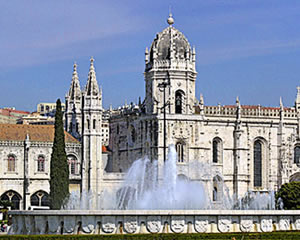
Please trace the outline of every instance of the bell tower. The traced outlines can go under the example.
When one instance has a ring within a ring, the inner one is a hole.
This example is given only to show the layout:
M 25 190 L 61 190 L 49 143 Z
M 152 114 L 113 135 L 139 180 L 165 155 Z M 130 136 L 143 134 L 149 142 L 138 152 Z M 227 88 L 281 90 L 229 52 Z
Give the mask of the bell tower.
M 166 22 L 170 25 L 160 33 L 158 33 L 151 46 L 150 51 L 146 47 L 145 56 L 145 74 L 146 95 L 144 104 L 146 113 L 160 113 L 164 103 L 164 94 L 160 86 L 167 84 L 168 86 L 165 90 L 165 97 L 169 104 L 167 111 L 168 114 L 192 114 L 194 111 L 193 107 L 195 102 L 195 83 L 197 74 L 195 64 L 196 57 L 195 48 L 192 49 L 187 39 L 180 31 L 173 27 L 174 21 L 171 13 Z
M 102 120 L 102 93 L 98 86 L 94 65 L 94 60 L 92 57 L 90 60 L 90 66 L 87 83 L 84 90 L 82 94 L 82 121 L 83 125 L 82 130 L 82 155 L 83 159 L 82 170 L 82 188 L 88 191 L 92 191 L 94 196 L 97 196 L 99 191 L 100 177 L 101 172 L 102 150 L 101 126 Z

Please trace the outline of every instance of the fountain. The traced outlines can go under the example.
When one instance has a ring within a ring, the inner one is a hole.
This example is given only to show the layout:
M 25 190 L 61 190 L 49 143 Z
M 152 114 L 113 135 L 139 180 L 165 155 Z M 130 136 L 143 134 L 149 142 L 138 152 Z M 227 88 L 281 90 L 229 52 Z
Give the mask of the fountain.
M 124 182 L 121 187 L 117 192 L 106 192 L 103 197 L 99 197 L 100 206 L 96 206 L 92 203 L 93 195 L 90 191 L 81 193 L 77 192 L 71 193 L 68 204 L 63 208 L 69 210 L 83 209 L 126 210 L 203 210 L 207 209 L 264 210 L 275 210 L 275 199 L 273 191 L 265 192 L 247 192 L 242 198 L 237 199 L 229 194 L 229 190 L 224 183 L 222 175 L 218 172 L 213 171 L 210 165 L 197 162 L 192 164 L 191 169 L 196 169 L 198 179 L 202 179 L 202 181 L 191 181 L 186 178 L 180 178 L 177 174 L 177 154 L 174 145 L 170 145 L 167 161 L 164 165 L 164 173 L 162 179 L 158 182 L 158 168 L 157 161 L 152 162 L 146 157 L 136 160 L 129 169 L 125 177 Z M 218 192 L 214 189 L 214 183 L 218 189 L 223 189 Z M 212 188 L 213 194 L 208 194 Z M 105 202 L 102 198 L 110 199 Z M 214 179 L 213 176 L 219 176 Z
M 231 196 L 223 181 L 219 172 L 219 177 L 210 182 L 204 181 L 211 178 L 217 174 L 209 172 L 212 168 L 203 164 L 192 169 L 204 169 L 196 172 L 203 181 L 191 181 L 177 176 L 177 164 L 175 148 L 172 144 L 169 148 L 168 159 L 165 164 L 162 179 L 157 178 L 158 168 L 157 161 L 152 162 L 146 157 L 138 160 L 133 163 L 126 176 L 123 184 L 119 191 L 111 193 L 104 193 L 99 201 L 101 205 L 96 207 L 92 201 L 94 195 L 90 192 L 78 193 L 72 193 L 69 201 L 64 210 L 57 211 L 53 210 L 45 211 L 10 211 L 14 218 L 12 233 L 16 234 L 33 233 L 42 234 L 46 233 L 51 234 L 75 234 L 79 233 L 92 234 L 135 233 L 153 233 L 172 232 L 176 233 L 209 232 L 252 232 L 256 231 L 267 232 L 278 230 L 300 230 L 300 211 L 291 211 L 275 210 L 274 192 L 259 193 L 247 192 L 243 198 L 237 199 Z M 214 189 L 211 195 L 209 189 Z M 217 189 L 224 189 L 220 193 Z

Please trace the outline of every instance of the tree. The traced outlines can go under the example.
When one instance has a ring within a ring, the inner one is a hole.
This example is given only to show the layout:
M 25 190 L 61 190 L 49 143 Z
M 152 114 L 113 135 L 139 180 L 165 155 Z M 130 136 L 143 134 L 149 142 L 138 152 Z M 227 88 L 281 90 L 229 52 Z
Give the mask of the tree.
M 283 204 L 283 208 L 286 210 L 295 210 L 300 209 L 300 182 L 291 182 L 283 185 L 281 187 L 277 193 L 276 194 L 276 202 L 279 206 L 281 201 Z
M 63 116 L 60 99 L 58 99 L 56 103 L 55 126 L 54 140 L 53 144 L 51 157 L 50 176 L 50 209 L 60 209 L 66 201 L 69 195 L 69 170 L 65 148 L 65 138 L 63 124 Z

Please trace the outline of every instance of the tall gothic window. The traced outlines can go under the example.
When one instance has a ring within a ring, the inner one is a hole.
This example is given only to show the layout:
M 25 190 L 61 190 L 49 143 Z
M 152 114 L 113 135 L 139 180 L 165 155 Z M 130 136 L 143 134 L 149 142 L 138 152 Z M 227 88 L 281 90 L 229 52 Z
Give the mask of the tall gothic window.
M 184 162 L 184 153 L 183 144 L 181 142 L 177 142 L 179 143 L 176 143 L 177 159 L 177 161 L 181 163 Z
M 175 113 L 180 114 L 182 113 L 183 101 L 183 94 L 184 94 L 181 90 L 177 90 L 179 91 L 176 91 L 175 96 Z
M 93 119 L 93 129 L 96 129 L 96 119 Z
M 79 174 L 79 169 L 80 171 L 79 167 L 80 169 L 79 163 L 76 157 L 72 155 L 69 155 L 68 158 L 69 167 L 69 171 L 71 175 L 75 175 Z
M 262 185 L 262 145 L 261 141 L 257 140 L 254 143 L 254 187 L 261 187 Z
M 37 166 L 37 171 L 40 172 L 44 172 L 45 170 L 45 157 L 43 155 L 39 155 L 38 157 Z
M 294 162 L 295 164 L 299 164 L 300 162 L 300 146 L 296 146 L 294 149 Z
M 218 200 L 217 196 L 218 194 L 218 190 L 216 186 L 214 186 L 213 189 L 213 201 L 217 201 Z
M 15 172 L 16 163 L 15 162 L 15 156 L 11 154 L 9 155 L 8 156 L 8 169 L 7 167 L 8 172 Z
M 212 146 L 213 150 L 212 151 L 213 159 L 213 163 L 221 163 L 222 153 L 222 141 L 221 139 L 216 137 L 216 138 L 213 139 L 213 143 Z
M 91 120 L 87 119 L 87 129 L 90 129 L 90 121 Z
M 132 127 L 131 132 L 131 136 L 132 142 L 135 142 L 136 140 L 136 132 L 134 127 Z
M 213 178 L 213 188 L 212 197 L 213 201 L 220 201 L 222 200 L 223 186 L 223 181 L 218 175 Z

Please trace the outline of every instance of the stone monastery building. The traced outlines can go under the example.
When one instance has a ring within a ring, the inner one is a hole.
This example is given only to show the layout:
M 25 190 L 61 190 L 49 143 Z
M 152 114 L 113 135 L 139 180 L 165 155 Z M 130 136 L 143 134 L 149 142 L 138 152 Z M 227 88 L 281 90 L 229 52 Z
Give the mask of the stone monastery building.
M 196 65 L 196 53 L 185 36 L 173 26 L 174 21 L 171 15 L 168 19 L 169 26 L 157 35 L 151 45 L 150 49 L 146 48 L 145 55 L 145 99 L 137 105 L 125 106 L 111 112 L 110 123 L 109 157 L 102 153 L 101 123 L 102 119 L 102 93 L 98 86 L 92 57 L 85 89 L 81 91 L 75 63 L 70 90 L 66 96 L 65 122 L 67 149 L 70 166 L 71 189 L 91 190 L 98 196 L 104 194 L 105 189 L 116 190 L 121 187 L 125 173 L 135 160 L 147 155 L 153 161 L 158 161 L 158 179 L 162 178 L 165 155 L 164 151 L 169 144 L 174 144 L 177 151 L 177 175 L 183 179 L 207 182 L 208 192 L 217 192 L 211 199 L 218 202 L 224 187 L 216 182 L 224 182 L 230 193 L 241 197 L 248 191 L 259 191 L 276 190 L 284 183 L 300 179 L 300 87 L 298 91 L 294 107 L 284 107 L 281 100 L 279 107 L 247 106 L 241 104 L 237 97 L 235 105 L 221 106 L 206 106 L 202 95 L 198 100 L 195 95 L 195 83 L 197 78 Z M 43 206 L 43 197 L 49 193 L 49 165 L 51 150 L 51 126 L 6 127 L 0 126 L 0 156 L 2 160 L 0 194 L 2 199 L 18 199 L 20 208 L 26 207 Z M 8 132 L 9 128 L 20 128 L 24 135 Z M 39 168 L 43 157 L 43 171 Z M 42 130 L 48 133 L 45 138 Z M 7 133 L 3 134 L 4 128 Z

